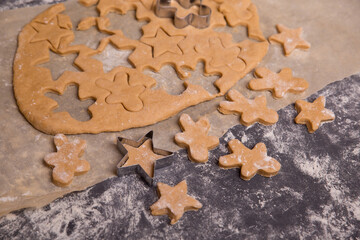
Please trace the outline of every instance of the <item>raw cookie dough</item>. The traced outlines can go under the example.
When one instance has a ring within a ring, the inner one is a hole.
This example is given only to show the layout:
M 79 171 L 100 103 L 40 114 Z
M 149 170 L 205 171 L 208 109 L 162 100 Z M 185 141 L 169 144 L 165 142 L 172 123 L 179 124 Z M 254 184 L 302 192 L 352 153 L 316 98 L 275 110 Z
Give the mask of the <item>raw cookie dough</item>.
M 292 71 L 290 68 L 286 68 L 282 69 L 279 73 L 275 73 L 266 68 L 262 67 L 255 69 L 255 76 L 259 78 L 251 79 L 249 83 L 249 88 L 252 90 L 270 90 L 274 98 L 280 98 L 284 97 L 285 93 L 289 92 L 294 93 L 301 93 L 305 91 L 309 86 L 308 82 L 304 79 L 300 78 L 296 78 L 292 76 Z
M 151 177 L 155 176 L 154 175 L 154 164 L 156 160 L 164 157 L 165 156 L 155 154 L 153 151 L 152 146 L 152 140 L 148 138 L 142 145 L 137 148 L 129 145 L 124 144 L 124 147 L 127 149 L 128 153 L 128 159 L 122 167 L 124 167 L 136 165 L 140 165 L 143 170 Z
M 54 138 L 54 142 L 56 146 L 57 152 L 48 154 L 45 156 L 44 161 L 50 166 L 54 167 L 52 173 L 53 181 L 56 185 L 63 186 L 67 186 L 72 182 L 74 175 L 78 175 L 86 173 L 90 170 L 90 164 L 85 160 L 78 159 L 83 155 L 86 146 L 86 142 L 80 139 L 76 139 L 70 142 L 65 135 L 61 134 L 57 134 Z
M 225 168 L 232 168 L 241 167 L 241 178 L 245 180 L 250 180 L 257 173 L 261 175 L 266 177 L 270 177 L 276 175 L 280 169 L 281 165 L 278 161 L 271 157 L 267 156 L 267 151 L 266 147 L 264 143 L 260 143 L 256 144 L 252 150 L 245 147 L 238 139 L 232 139 L 228 144 L 232 154 L 227 155 L 219 158 L 219 166 Z
M 226 114 L 236 114 L 240 115 L 240 121 L 244 126 L 249 126 L 257 122 L 261 123 L 265 125 L 272 125 L 278 121 L 278 115 L 276 111 L 271 109 L 267 108 L 266 103 L 266 96 L 259 96 L 252 100 L 246 98 L 240 93 L 236 90 L 230 90 L 226 97 L 230 101 L 225 101 L 221 102 L 218 109 L 221 113 Z
M 158 192 L 161 198 L 150 207 L 152 215 L 168 215 L 171 220 L 171 224 L 175 224 L 183 215 L 185 211 L 196 210 L 202 208 L 202 204 L 194 198 L 187 194 L 187 184 L 185 180 L 182 181 L 173 187 L 163 183 L 157 183 L 158 188 Z
M 296 48 L 303 49 L 309 49 L 311 46 L 311 44 L 301 38 L 302 28 L 292 29 L 288 28 L 281 24 L 276 24 L 277 29 L 280 33 L 273 35 L 268 38 L 271 43 L 276 42 L 282 44 L 284 48 L 285 54 L 287 56 L 289 56 Z
M 207 136 L 210 129 L 210 125 L 209 120 L 205 117 L 201 117 L 196 123 L 192 120 L 190 116 L 186 114 L 182 114 L 179 120 L 179 123 L 183 131 L 182 133 L 177 133 L 175 136 L 175 142 L 180 146 L 188 149 L 188 156 L 190 160 L 200 163 L 204 163 L 208 161 L 208 151 L 216 147 L 219 143 L 219 138 L 212 136 Z
M 120 131 L 125 129 L 146 126 L 168 118 L 184 109 L 224 94 L 261 61 L 268 49 L 268 43 L 247 40 L 236 43 L 228 33 L 213 31 L 214 27 L 225 26 L 226 22 L 219 8 L 227 3 L 206 0 L 202 2 L 213 10 L 209 28 L 199 29 L 189 26 L 183 29 L 177 29 L 172 23 L 171 19 L 157 17 L 154 12 L 155 0 L 114 1 L 101 0 L 97 1 L 80 1 L 87 6 L 96 4 L 100 17 L 85 17 L 78 25 L 78 30 L 86 30 L 95 25 L 101 33 L 109 35 L 100 41 L 96 50 L 83 45 L 71 45 L 75 37 L 70 18 L 62 13 L 65 9 L 63 4 L 54 5 L 36 17 L 19 33 L 18 48 L 14 62 L 14 91 L 18 106 L 25 117 L 35 128 L 50 134 L 63 133 L 67 134 L 88 133 L 98 133 L 106 131 Z M 79 121 L 71 117 L 68 112 L 53 112 L 59 104 L 44 94 L 54 92 L 62 95 L 69 84 L 79 86 L 78 95 L 80 100 L 93 99 L 94 103 L 88 109 L 92 119 L 85 121 Z M 149 69 L 157 72 L 166 64 L 173 65 L 180 78 L 184 79 L 185 90 L 179 95 L 171 95 L 161 88 L 155 90 L 156 80 L 143 74 L 142 70 Z M 139 40 L 128 39 L 120 30 L 109 29 L 111 24 L 107 14 L 113 12 L 124 14 L 130 10 L 135 10 L 137 19 L 141 21 L 145 19 L 148 23 L 142 28 L 143 34 Z M 49 61 L 49 51 L 62 55 L 77 53 L 74 63 L 81 71 L 79 72 L 65 71 L 55 82 L 49 70 L 38 65 Z M 133 50 L 128 59 L 134 68 L 116 66 L 110 71 L 105 73 L 101 62 L 92 57 L 101 53 L 110 44 L 119 50 Z M 214 84 L 218 90 L 218 94 L 210 94 L 203 86 L 191 84 L 185 80 L 191 76 L 187 70 L 195 70 L 199 61 L 205 61 L 205 75 L 221 76 Z M 259 23 L 255 6 L 251 3 L 248 7 L 252 19 L 247 26 L 254 26 Z M 217 56 L 219 47 L 224 49 L 221 59 Z M 261 34 L 259 27 L 255 32 Z M 237 55 L 229 54 L 230 50 Z M 233 11 L 228 9 L 226 13 Z
M 319 127 L 321 123 L 321 122 L 334 120 L 336 118 L 335 117 L 334 113 L 330 110 L 325 108 L 325 102 L 326 100 L 324 96 L 320 96 L 312 103 L 307 102 L 303 100 L 297 100 L 295 103 L 295 107 L 298 112 L 298 114 L 295 119 L 295 122 L 299 124 L 306 124 L 307 127 L 309 132 L 312 133 L 316 131 Z

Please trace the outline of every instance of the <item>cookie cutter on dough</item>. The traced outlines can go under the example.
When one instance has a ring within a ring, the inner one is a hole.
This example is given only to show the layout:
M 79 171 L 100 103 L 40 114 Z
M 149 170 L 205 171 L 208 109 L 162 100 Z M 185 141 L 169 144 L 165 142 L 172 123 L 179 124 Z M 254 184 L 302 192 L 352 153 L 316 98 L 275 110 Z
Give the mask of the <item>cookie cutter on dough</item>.
M 155 12 L 158 17 L 165 18 L 173 18 L 175 27 L 180 28 L 184 28 L 189 25 L 200 29 L 209 27 L 211 14 L 212 13 L 211 8 L 207 6 L 202 4 L 202 0 L 176 0 L 181 6 L 187 9 L 193 6 L 199 6 L 199 13 L 197 14 L 191 13 L 185 16 L 186 17 L 181 17 L 177 16 L 176 11 L 177 13 L 177 8 L 170 5 L 173 0 L 157 0 Z
M 123 156 L 117 166 L 117 173 L 118 177 L 132 174 L 136 173 L 140 175 L 145 181 L 148 185 L 152 186 L 156 171 L 157 170 L 171 165 L 173 161 L 169 156 L 173 154 L 173 152 L 161 149 L 155 148 L 153 144 L 153 131 L 151 131 L 142 137 L 137 141 L 121 137 L 118 137 L 117 142 L 117 146 L 120 152 Z M 130 166 L 122 167 L 125 164 L 129 157 L 128 154 L 128 150 L 124 146 L 124 144 L 137 148 L 141 146 L 145 141 L 151 139 L 151 146 L 154 153 L 164 156 L 164 158 L 157 159 L 154 163 L 154 172 L 153 177 L 149 176 L 143 168 L 138 164 Z

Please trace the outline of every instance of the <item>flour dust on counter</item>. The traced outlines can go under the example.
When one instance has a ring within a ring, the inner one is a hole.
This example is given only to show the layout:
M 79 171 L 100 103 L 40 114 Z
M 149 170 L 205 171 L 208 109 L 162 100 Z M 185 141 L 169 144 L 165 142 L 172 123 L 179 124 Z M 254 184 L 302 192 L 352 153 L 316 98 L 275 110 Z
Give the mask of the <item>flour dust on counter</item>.
M 333 122 L 325 123 L 313 134 L 308 133 L 306 126 L 295 124 L 294 119 L 297 114 L 293 104 L 279 111 L 279 121 L 270 127 L 257 124 L 247 127 L 238 125 L 230 129 L 220 140 L 220 145 L 209 153 L 209 161 L 203 164 L 198 164 L 188 161 L 186 151 L 182 150 L 171 156 L 173 164 L 166 168 L 160 169 L 154 181 L 174 185 L 183 180 L 187 181 L 189 194 L 201 202 L 203 207 L 197 211 L 187 212 L 175 225 L 170 225 L 168 216 L 151 216 L 149 207 L 158 200 L 155 187 L 149 187 L 136 175 L 111 178 L 84 191 L 69 194 L 40 209 L 27 209 L 8 214 L 0 219 L 0 239 L 41 238 L 104 238 L 108 239 L 125 238 L 153 239 L 158 238 L 222 239 L 261 238 L 265 236 L 269 239 L 290 238 L 320 238 L 324 239 L 337 238 L 356 238 L 360 236 L 360 190 L 357 185 L 360 178 L 359 165 L 360 104 L 358 100 L 360 89 L 360 75 L 355 75 L 331 84 L 319 92 L 309 97 L 306 101 L 312 101 L 321 95 L 327 98 L 326 106 L 335 113 L 336 118 Z M 278 160 L 282 166 L 278 174 L 270 179 L 257 175 L 249 181 L 239 179 L 239 169 L 223 170 L 218 165 L 218 158 L 229 153 L 226 143 L 232 139 L 238 139 L 247 147 L 252 148 L 260 141 L 265 143 L 268 149 L 268 154 Z

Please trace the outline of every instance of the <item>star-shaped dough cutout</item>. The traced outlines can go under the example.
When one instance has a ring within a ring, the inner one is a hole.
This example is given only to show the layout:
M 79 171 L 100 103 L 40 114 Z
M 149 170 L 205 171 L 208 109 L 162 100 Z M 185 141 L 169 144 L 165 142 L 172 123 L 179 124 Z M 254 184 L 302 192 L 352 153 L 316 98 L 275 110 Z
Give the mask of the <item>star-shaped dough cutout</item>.
M 157 32 L 155 37 L 144 37 L 140 40 L 153 48 L 153 57 L 155 58 L 160 56 L 168 52 L 180 55 L 182 55 L 182 52 L 178 44 L 184 39 L 184 36 L 171 36 L 165 32 L 162 28 L 159 28 Z
M 300 93 L 305 91 L 309 86 L 308 82 L 304 79 L 300 78 L 296 78 L 292 76 L 292 70 L 289 68 L 284 68 L 278 73 L 273 72 L 266 68 L 262 67 L 255 70 L 255 76 L 260 77 L 255 79 L 250 80 L 249 84 L 249 88 L 253 90 L 270 90 L 274 98 L 280 98 L 284 97 L 285 93 L 289 92 L 294 93 Z
M 224 168 L 241 168 L 241 178 L 245 180 L 250 180 L 257 173 L 262 176 L 269 177 L 276 175 L 280 169 L 281 165 L 278 161 L 271 157 L 267 156 L 267 151 L 266 147 L 264 143 L 259 143 L 251 150 L 246 147 L 237 139 L 232 139 L 228 144 L 232 154 L 226 155 L 219 158 L 219 165 Z
M 209 41 L 209 45 L 205 46 L 198 44 L 195 47 L 195 49 L 198 53 L 211 57 L 210 63 L 209 64 L 214 67 L 218 67 L 227 66 L 236 71 L 242 71 L 245 67 L 245 63 L 239 58 L 238 57 L 240 53 L 240 48 L 233 46 L 235 47 L 230 47 L 228 48 L 224 47 L 224 46 L 219 38 L 210 38 Z
M 225 101 L 221 102 L 218 109 L 221 113 L 226 114 L 236 114 L 240 115 L 240 121 L 243 125 L 248 126 L 252 125 L 256 122 L 259 122 L 265 125 L 270 125 L 276 123 L 278 120 L 278 115 L 276 111 L 271 109 L 267 108 L 266 103 L 266 96 L 259 96 L 252 100 L 246 98 L 240 93 L 236 90 L 230 90 L 226 97 L 229 101 Z
M 168 215 L 171 220 L 171 224 L 175 224 L 183 215 L 185 211 L 196 210 L 202 208 L 202 204 L 194 198 L 187 194 L 187 184 L 185 180 L 182 181 L 173 187 L 163 183 L 158 183 L 157 188 L 158 186 L 158 192 L 161 198 L 150 207 L 151 214 L 156 216 L 161 215 Z
M 64 186 L 69 185 L 72 181 L 75 175 L 79 175 L 85 173 L 90 170 L 90 164 L 85 160 L 78 159 L 83 155 L 86 146 L 86 142 L 80 139 L 76 139 L 70 142 L 65 135 L 61 134 L 57 134 L 54 138 L 54 142 L 56 146 L 57 152 L 48 154 L 45 156 L 44 161 L 49 165 L 54 167 L 53 170 L 52 175 L 54 183 L 60 186 Z
M 270 42 L 276 42 L 284 45 L 283 46 L 285 51 L 285 55 L 288 56 L 297 48 L 302 49 L 309 49 L 311 46 L 311 44 L 301 38 L 302 28 L 292 29 L 288 28 L 281 24 L 277 24 L 279 25 L 276 25 L 277 29 L 280 33 L 270 36 L 269 39 Z
M 335 114 L 330 110 L 325 108 L 325 104 L 326 100 L 324 96 L 320 96 L 312 103 L 307 102 L 303 100 L 297 100 L 295 103 L 295 107 L 298 112 L 298 116 L 294 119 L 297 124 L 306 124 L 307 127 L 309 132 L 312 133 L 316 131 L 319 127 L 321 123 L 321 122 L 334 120 L 335 118 Z
M 143 103 L 139 95 L 145 91 L 145 87 L 142 85 L 136 85 L 132 86 L 129 82 L 129 75 L 124 72 L 120 72 L 115 75 L 114 82 L 103 79 L 99 79 L 96 81 L 96 85 L 104 89 L 108 90 L 111 94 L 106 97 L 106 102 L 110 104 L 116 104 L 121 103 L 125 109 L 132 112 L 136 112 L 142 110 L 143 106 Z
M 156 169 L 162 168 L 167 166 L 171 164 L 172 162 L 170 158 L 164 158 L 172 154 L 172 152 L 160 149 L 154 147 L 152 139 L 153 137 L 153 132 L 151 131 L 143 137 L 137 141 L 119 137 L 118 140 L 118 148 L 121 153 L 123 157 L 120 161 L 117 167 L 118 171 L 118 176 L 126 175 L 130 173 L 137 173 L 150 185 L 152 185 Z
M 179 121 L 180 126 L 184 132 L 175 134 L 175 142 L 180 146 L 188 149 L 188 155 L 191 161 L 200 163 L 204 163 L 208 161 L 208 151 L 216 147 L 219 143 L 219 139 L 214 136 L 207 136 L 210 129 L 210 123 L 206 117 L 201 117 L 196 123 L 192 120 L 190 116 L 186 114 L 182 114 Z
M 59 47 L 61 39 L 66 37 L 73 36 L 73 32 L 71 30 L 64 28 L 62 28 L 58 25 L 57 18 L 55 18 L 47 24 L 38 23 L 36 22 L 32 23 L 32 26 L 37 32 L 33 38 L 32 37 L 31 42 L 47 41 L 56 49 Z

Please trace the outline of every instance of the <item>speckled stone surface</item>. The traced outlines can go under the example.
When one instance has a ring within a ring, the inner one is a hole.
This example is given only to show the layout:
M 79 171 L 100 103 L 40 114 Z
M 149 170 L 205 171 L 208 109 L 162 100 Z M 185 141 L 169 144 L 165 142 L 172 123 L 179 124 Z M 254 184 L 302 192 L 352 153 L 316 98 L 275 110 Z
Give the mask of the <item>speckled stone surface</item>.
M 360 75 L 354 75 L 343 80 L 331 84 L 307 100 L 312 101 L 321 94 L 327 98 L 326 107 L 335 113 L 336 118 L 333 122 L 325 123 L 314 134 L 309 134 L 305 126 L 295 124 L 294 119 L 297 113 L 292 104 L 279 111 L 279 122 L 272 126 L 264 126 L 256 124 L 247 128 L 240 125 L 231 128 L 221 139 L 220 146 L 211 151 L 210 158 L 206 164 L 196 164 L 189 161 L 185 150 L 175 153 L 172 166 L 157 171 L 155 181 L 175 185 L 183 179 L 187 180 L 189 194 L 195 197 L 203 204 L 203 208 L 196 212 L 188 212 L 174 225 L 170 225 L 167 216 L 150 216 L 149 207 L 158 199 L 155 187 L 149 187 L 136 175 L 109 179 L 81 192 L 72 193 L 56 201 L 41 209 L 28 209 L 9 214 L 0 219 L 0 239 L 72 238 L 109 239 L 122 238 L 135 239 L 240 239 L 244 238 L 257 239 L 295 239 L 299 238 L 312 239 L 355 239 L 360 237 L 360 191 L 358 184 L 360 177 L 360 104 L 359 100 L 360 88 Z M 268 149 L 268 155 L 275 158 L 283 165 L 277 177 L 267 178 L 258 175 L 249 181 L 240 180 L 239 169 L 225 170 L 218 167 L 218 158 L 229 153 L 225 143 L 234 138 L 241 140 L 246 146 L 252 148 L 257 142 L 264 142 Z

